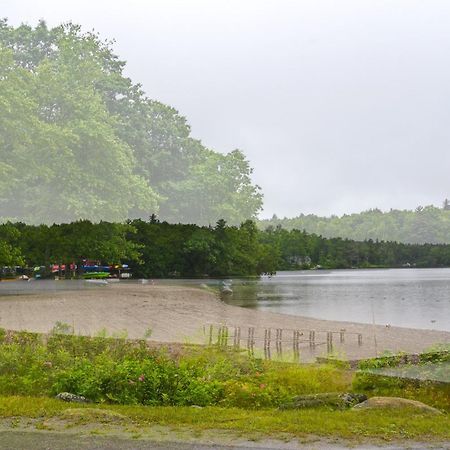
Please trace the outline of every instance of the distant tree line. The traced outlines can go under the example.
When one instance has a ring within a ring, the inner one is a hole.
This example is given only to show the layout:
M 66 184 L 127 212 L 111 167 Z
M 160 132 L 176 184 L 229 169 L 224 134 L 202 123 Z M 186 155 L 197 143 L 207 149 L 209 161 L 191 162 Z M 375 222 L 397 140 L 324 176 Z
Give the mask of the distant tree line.
M 391 210 L 385 213 L 378 209 L 373 209 L 359 213 L 340 216 L 322 217 L 312 214 L 306 215 L 302 214 L 293 218 L 285 218 L 281 219 L 274 215 L 272 219 L 259 221 L 258 225 L 263 229 L 269 226 L 280 226 L 288 230 L 296 229 L 327 237 L 340 237 L 360 241 L 369 239 L 419 244 L 430 244 L 443 243 L 450 244 L 450 203 L 446 198 L 442 208 L 431 206 L 419 206 L 414 210 Z
M 338 238 L 327 238 L 297 230 L 288 231 L 280 227 L 269 227 L 261 232 L 253 221 L 245 221 L 239 226 L 228 226 L 224 220 L 219 220 L 215 226 L 204 226 L 166 223 L 153 217 L 147 221 L 137 219 L 124 223 L 118 223 L 81 221 L 58 225 L 28 225 L 21 223 L 6 223 L 0 226 L 0 267 L 11 266 L 24 266 L 28 267 L 75 263 L 80 265 L 84 259 L 98 260 L 108 264 L 128 263 L 135 277 L 186 277 L 255 276 L 280 270 L 323 268 L 417 267 L 450 267 L 450 245 L 427 244 L 423 245 L 369 240 L 355 241 Z
M 339 238 L 328 238 L 298 230 L 286 230 L 280 226 L 276 227 L 268 226 L 260 235 L 262 241 L 278 252 L 279 258 L 276 266 L 278 270 L 310 269 L 318 266 L 329 269 L 352 268 L 399 267 L 450 267 L 450 244 L 409 244 L 368 239 L 363 241 L 357 241 Z

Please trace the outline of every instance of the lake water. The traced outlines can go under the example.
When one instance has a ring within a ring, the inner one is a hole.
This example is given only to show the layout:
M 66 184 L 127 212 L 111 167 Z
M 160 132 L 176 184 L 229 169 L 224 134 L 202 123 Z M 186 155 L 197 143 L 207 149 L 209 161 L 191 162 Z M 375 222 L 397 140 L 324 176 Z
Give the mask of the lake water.
M 261 278 L 259 281 L 247 282 L 240 280 L 232 280 L 233 295 L 224 296 L 225 302 L 243 307 L 280 313 L 326 319 L 372 323 L 373 316 L 377 324 L 450 331 L 450 269 L 392 269 L 380 270 L 370 269 L 368 270 L 350 270 L 278 272 L 277 276 Z
M 227 303 L 244 307 L 280 313 L 324 319 L 372 323 L 372 317 L 377 324 L 450 331 L 450 269 L 393 269 L 379 270 L 351 270 L 278 272 L 274 277 L 263 277 L 259 280 L 233 279 L 228 281 L 233 291 L 233 295 L 224 295 L 223 298 Z M 102 288 L 82 280 L 64 281 L 34 280 L 30 282 L 8 282 L 0 283 L 0 295 L 52 292 L 69 289 Z M 155 284 L 176 284 L 198 286 L 203 283 L 219 288 L 224 281 L 211 279 L 197 280 L 155 280 Z M 138 283 L 138 280 L 120 282 L 123 283 Z

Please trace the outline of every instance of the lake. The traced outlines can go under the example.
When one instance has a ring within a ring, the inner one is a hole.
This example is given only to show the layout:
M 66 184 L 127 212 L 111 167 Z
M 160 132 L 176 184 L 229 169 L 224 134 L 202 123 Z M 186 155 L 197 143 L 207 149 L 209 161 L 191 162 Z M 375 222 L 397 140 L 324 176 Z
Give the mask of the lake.
M 233 294 L 223 296 L 223 301 L 234 305 L 279 313 L 325 319 L 372 323 L 373 317 L 377 324 L 436 330 L 450 331 L 450 269 L 360 269 L 356 270 L 328 270 L 279 272 L 273 277 L 262 277 L 258 280 L 236 279 L 229 280 Z M 64 290 L 101 288 L 81 280 L 64 281 L 34 280 L 30 282 L 10 282 L 0 283 L 0 295 L 52 292 Z M 222 280 L 207 279 L 197 280 L 154 280 L 158 284 L 174 284 L 198 286 L 204 283 L 216 288 L 222 284 Z M 136 279 L 120 283 L 138 283 Z
M 325 319 L 351 321 L 369 323 L 374 319 L 377 324 L 450 331 L 450 269 L 369 269 L 367 270 L 330 270 L 279 272 L 274 277 L 263 277 L 257 281 L 232 280 L 233 295 L 223 296 L 227 303 L 244 307 L 280 313 Z

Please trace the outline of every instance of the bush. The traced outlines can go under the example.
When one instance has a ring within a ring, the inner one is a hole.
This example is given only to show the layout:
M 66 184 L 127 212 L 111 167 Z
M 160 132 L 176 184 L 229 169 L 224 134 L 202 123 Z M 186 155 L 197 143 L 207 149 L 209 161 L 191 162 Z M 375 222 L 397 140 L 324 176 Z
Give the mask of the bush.
M 220 405 L 244 407 L 276 407 L 293 396 L 308 393 L 348 390 L 349 382 L 347 372 L 330 366 L 311 366 L 285 365 L 261 361 L 241 352 L 214 348 L 185 350 L 174 358 L 163 350 L 149 350 L 144 342 L 134 342 L 121 339 L 84 337 L 57 333 L 52 334 L 44 344 L 38 335 L 18 333 L 5 339 L 0 344 L 0 395 L 54 395 L 59 392 L 65 391 L 84 396 L 92 401 L 126 404 L 161 405 Z

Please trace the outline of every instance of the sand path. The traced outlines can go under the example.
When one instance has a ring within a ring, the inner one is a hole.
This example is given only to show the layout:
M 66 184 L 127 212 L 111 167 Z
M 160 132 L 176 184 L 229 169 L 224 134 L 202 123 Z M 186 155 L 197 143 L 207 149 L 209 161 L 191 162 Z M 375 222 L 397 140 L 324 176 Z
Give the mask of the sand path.
M 300 344 L 301 359 L 307 361 L 327 353 L 326 332 L 345 329 L 344 342 L 340 344 L 340 334 L 333 335 L 333 351 L 349 359 L 371 357 L 385 350 L 413 353 L 422 351 L 438 343 L 450 343 L 450 332 L 379 326 L 356 323 L 330 321 L 258 311 L 227 305 L 209 291 L 191 287 L 175 286 L 124 284 L 119 283 L 87 290 L 8 296 L 0 297 L 0 327 L 15 330 L 26 330 L 45 333 L 50 331 L 57 321 L 73 326 L 77 334 L 93 335 L 105 328 L 109 334 L 127 332 L 128 338 L 143 338 L 148 328 L 152 330 L 151 340 L 166 342 L 207 343 L 210 323 L 241 327 L 242 345 L 246 345 L 248 326 L 255 327 L 256 347 L 263 347 L 264 328 L 283 328 L 283 351 L 292 351 L 292 329 L 298 329 L 304 333 L 302 338 L 309 338 L 309 330 L 315 330 L 316 343 L 324 342 L 311 350 L 309 343 Z M 361 333 L 362 345 L 358 344 L 357 335 L 352 333 Z M 272 330 L 272 354 L 276 350 Z

